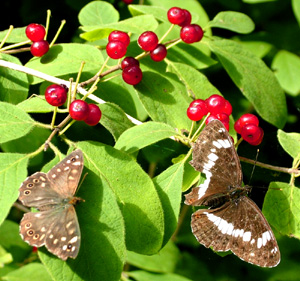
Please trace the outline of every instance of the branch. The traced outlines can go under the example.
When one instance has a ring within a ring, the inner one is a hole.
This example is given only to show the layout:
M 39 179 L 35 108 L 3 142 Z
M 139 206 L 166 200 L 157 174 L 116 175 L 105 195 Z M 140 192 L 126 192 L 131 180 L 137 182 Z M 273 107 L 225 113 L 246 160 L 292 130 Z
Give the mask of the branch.
M 75 83 L 70 83 L 69 81 L 58 78 L 41 72 L 21 65 L 6 61 L 2 60 L 0 60 L 0 66 L 15 70 L 21 72 L 34 76 L 53 83 L 60 85 L 64 85 L 68 87 L 68 88 L 72 87 L 72 91 L 75 87 Z M 103 104 L 106 103 L 105 101 L 92 94 L 87 97 L 99 104 Z M 126 115 L 127 117 L 133 124 L 138 125 L 142 124 L 142 122 L 134 118 L 127 114 Z M 82 87 L 79 85 L 76 90 L 80 93 L 80 94 L 85 95 L 87 94 L 87 90 L 86 90 Z

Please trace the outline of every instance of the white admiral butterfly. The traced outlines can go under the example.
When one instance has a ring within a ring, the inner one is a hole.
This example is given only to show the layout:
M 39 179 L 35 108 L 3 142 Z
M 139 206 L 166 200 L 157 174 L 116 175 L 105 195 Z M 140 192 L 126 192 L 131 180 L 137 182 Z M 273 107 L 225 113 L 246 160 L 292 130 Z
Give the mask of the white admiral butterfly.
M 206 247 L 210 247 L 215 251 L 226 251 L 230 250 L 241 259 L 247 262 L 263 267 L 275 267 L 280 261 L 280 254 L 278 245 L 273 233 L 267 221 L 258 207 L 247 195 L 251 188 L 247 186 L 242 187 L 242 172 L 239 159 L 229 134 L 223 125 L 219 120 L 212 120 L 201 133 L 193 148 L 193 160 L 189 163 L 198 171 L 202 172 L 206 177 L 204 183 L 199 186 L 194 188 L 186 197 L 185 204 L 197 206 L 206 206 L 210 209 L 200 209 L 193 213 L 191 225 L 193 234 L 197 238 L 198 242 Z

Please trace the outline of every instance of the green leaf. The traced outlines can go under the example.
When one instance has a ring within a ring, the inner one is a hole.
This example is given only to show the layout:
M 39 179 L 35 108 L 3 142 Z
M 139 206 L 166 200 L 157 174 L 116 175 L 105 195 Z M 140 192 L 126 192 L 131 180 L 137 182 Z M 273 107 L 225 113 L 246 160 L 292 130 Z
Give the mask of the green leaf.
M 32 97 L 25 100 L 16 105 L 18 106 L 17 107 L 28 113 L 45 113 L 52 112 L 54 108 L 53 106 L 52 106 L 46 101 L 44 96 L 32 96 Z
M 13 203 L 17 200 L 19 192 L 18 191 L 21 183 L 25 180 L 27 173 L 27 168 L 28 158 L 26 155 L 14 153 L 1 153 L 0 156 L 0 226 L 8 214 Z
M 131 128 L 124 132 L 119 138 L 115 145 L 115 148 L 128 153 L 132 153 L 161 140 L 173 136 L 178 135 L 175 129 L 168 125 L 163 123 L 153 122 L 147 122 L 140 125 Z
M 127 251 L 127 263 L 133 265 L 142 269 L 154 272 L 162 273 L 166 273 L 175 271 L 177 263 L 179 260 L 180 253 L 178 248 L 176 247 L 174 243 L 170 241 L 165 247 L 161 249 L 158 254 L 150 256 L 143 255 L 139 254 L 129 251 Z
M 153 182 L 155 185 L 161 200 L 164 211 L 165 230 L 164 239 L 164 245 L 170 239 L 177 227 L 180 208 L 182 196 L 181 192 L 183 176 L 184 167 L 184 163 L 182 162 L 171 166 L 153 179 Z
M 126 272 L 127 275 L 133 277 L 135 280 L 140 281 L 171 281 L 169 280 L 176 281 L 190 281 L 192 280 L 182 276 L 173 273 L 163 274 L 156 274 L 143 271 L 129 271 L 131 272 Z
M 9 252 L 12 256 L 15 263 L 19 263 L 23 262 L 26 257 L 32 252 L 32 247 L 30 246 L 22 240 L 20 235 L 19 234 L 19 224 L 15 222 L 9 220 L 5 220 L 1 226 L 0 229 L 0 238 L 1 244 L 5 250 Z M 21 180 L 25 180 L 25 177 L 24 179 Z
M 34 58 L 29 61 L 25 66 L 42 72 L 54 76 L 60 76 L 78 72 L 82 62 L 85 62 L 84 68 L 84 72 L 97 72 L 103 62 L 103 57 L 100 51 L 96 47 L 89 45 L 73 43 L 67 44 L 58 44 L 54 46 L 49 50 L 47 54 L 40 58 Z M 31 77 L 31 84 L 35 84 L 39 83 L 44 80 L 36 77 Z
M 300 156 L 300 134 L 298 133 L 285 133 L 284 131 L 280 130 L 278 130 L 278 132 L 277 137 L 280 143 L 283 148 L 291 157 L 295 158 L 299 158 Z
M 146 30 L 153 31 L 157 28 L 158 24 L 154 17 L 150 15 L 142 15 L 138 16 L 114 23 L 106 24 L 94 26 L 85 26 L 81 28 L 87 32 L 80 34 L 80 37 L 88 41 L 93 41 L 101 39 L 108 37 L 109 33 L 115 30 L 140 34 Z
M 142 121 L 146 119 L 148 116 L 140 100 L 139 99 L 133 86 L 125 83 L 121 76 L 119 76 L 111 80 L 104 83 L 101 83 L 97 90 L 93 93 L 107 102 L 115 103 L 124 110 L 124 112 L 137 119 Z
M 19 42 L 27 41 L 28 39 L 25 33 L 25 31 L 26 27 L 22 27 L 18 28 L 14 28 L 10 34 L 6 41 L 6 43 L 21 43 Z M 8 30 L 9 29 L 0 32 L 0 41 L 2 41 L 7 34 Z
M 0 143 L 3 143 L 14 139 L 19 138 L 27 134 L 34 126 L 34 120 L 26 113 L 20 109 L 16 106 L 8 103 L 0 102 L 0 124 L 1 128 Z
M 99 105 L 100 108 L 102 112 L 102 116 L 100 120 L 100 122 L 113 136 L 115 140 L 116 141 L 124 131 L 134 126 L 134 125 L 127 117 L 124 112 L 118 105 L 111 103 L 107 103 Z
M 189 129 L 190 125 L 190 120 L 186 116 L 186 111 L 189 105 L 189 101 L 184 85 L 174 79 L 169 79 L 153 72 L 147 71 L 143 73 L 143 80 L 135 87 L 139 95 L 140 99 L 149 115 L 150 115 L 153 121 L 166 123 L 173 127 L 180 129 Z
M 87 174 L 77 195 L 86 201 L 76 206 L 76 211 L 80 226 L 82 239 L 79 254 L 75 260 L 69 259 L 65 262 L 50 254 L 44 247 L 39 250 L 39 256 L 54 280 L 75 281 L 80 280 L 91 281 L 95 280 L 96 275 L 98 280 L 109 281 L 119 281 L 125 259 L 125 238 L 124 221 L 115 196 L 111 188 L 110 184 L 100 172 L 99 169 L 91 166 L 97 165 L 100 158 L 97 157 L 97 153 L 87 143 L 86 147 L 89 154 L 83 149 L 85 160 L 85 167 L 88 167 Z M 91 263 L 91 259 L 98 262 Z
M 20 102 L 27 98 L 29 87 L 28 78 L 26 74 L 19 71 L 14 70 L 4 67 L 0 67 L 0 100 L 15 104 Z M 21 65 L 21 63 L 18 58 L 5 54 L 1 53 L 0 56 L 1 59 L 10 62 Z
M 288 93 L 296 97 L 300 92 L 300 83 L 298 78 L 300 74 L 300 59 L 297 55 L 287 51 L 281 51 L 278 52 L 274 58 L 272 63 L 272 67 L 279 82 L 282 88 Z
M 211 27 L 216 27 L 230 30 L 238 33 L 245 34 L 250 33 L 254 30 L 255 26 L 255 25 L 251 18 L 243 13 L 230 11 L 224 11 L 226 12 L 221 12 L 216 15 L 213 20 L 207 24 Z
M 271 70 L 267 67 L 263 61 L 244 48 L 240 44 L 230 40 L 218 40 L 216 39 L 208 42 L 211 49 L 217 56 L 227 72 L 233 81 L 243 94 L 247 97 L 261 117 L 270 123 L 280 128 L 284 126 L 287 116 L 287 107 L 284 93 L 281 88 L 277 80 Z
M 294 14 L 297 20 L 299 25 L 300 25 L 300 1 L 298 0 L 292 0 L 292 6 Z
M 31 263 L 20 267 L 20 268 L 9 273 L 7 275 L 2 277 L 3 280 L 12 281 L 29 281 L 27 280 L 36 281 L 42 281 L 40 280 L 47 281 L 52 281 L 51 277 L 44 266 L 42 264 L 38 263 Z
M 96 174 L 100 174 L 106 180 L 116 196 L 122 212 L 125 223 L 126 235 L 126 245 L 128 250 L 134 251 L 143 254 L 153 254 L 158 252 L 162 245 L 164 229 L 163 219 L 164 219 L 163 211 L 159 197 L 153 183 L 149 177 L 135 161 L 133 158 L 125 153 L 103 144 L 97 143 L 82 142 L 77 145 L 84 151 L 86 160 L 85 165 Z
M 87 5 L 82 8 L 78 16 L 79 21 L 81 25 L 86 26 L 91 26 L 95 25 L 113 23 L 118 21 L 119 19 L 119 15 L 118 11 L 114 8 L 112 4 L 102 1 L 94 1 L 87 4 Z
M 278 0 L 241 0 L 244 2 L 250 4 L 255 4 L 269 2 L 273 2 Z
M 272 49 L 273 48 L 272 44 L 262 41 L 240 41 L 238 42 L 244 46 L 244 47 L 250 51 L 255 55 L 260 58 L 262 58 L 266 56 Z
M 2 268 L 7 264 L 11 263 L 13 260 L 13 258 L 11 254 L 9 253 L 0 245 L 0 267 Z
M 164 22 L 168 22 L 167 13 L 167 9 L 162 7 L 145 5 L 129 5 L 128 8 L 132 16 L 147 15 L 151 15 L 153 16 L 160 21 Z
M 194 68 L 188 65 L 180 63 L 170 62 L 172 61 L 167 61 L 168 65 L 167 71 L 171 72 L 177 75 L 180 80 L 186 87 L 187 92 L 193 97 L 197 99 L 205 99 L 209 97 L 214 94 L 222 95 L 209 81 L 205 75 L 198 71 Z
M 289 184 L 281 182 L 271 182 L 263 204 L 263 212 L 268 221 L 279 233 L 300 239 L 300 219 L 299 215 L 300 211 L 300 190 L 298 187 L 289 185 Z
M 191 160 L 191 156 L 188 161 L 187 160 L 184 166 L 184 172 L 182 188 L 182 192 L 184 192 L 199 181 L 200 177 L 201 174 L 192 167 L 189 163 L 190 159 Z

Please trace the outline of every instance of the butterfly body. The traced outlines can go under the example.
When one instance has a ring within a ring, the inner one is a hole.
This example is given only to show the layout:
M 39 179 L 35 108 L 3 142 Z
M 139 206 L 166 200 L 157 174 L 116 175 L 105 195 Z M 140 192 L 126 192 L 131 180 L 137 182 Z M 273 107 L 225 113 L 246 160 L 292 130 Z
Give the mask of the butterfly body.
M 206 178 L 204 182 L 199 187 L 195 187 L 186 197 L 185 203 L 189 205 L 198 206 L 206 206 L 210 209 L 200 209 L 193 213 L 191 225 L 193 233 L 198 241 L 207 248 L 211 247 L 215 251 L 226 251 L 230 250 L 241 259 L 250 263 L 265 267 L 272 267 L 277 265 L 280 261 L 280 252 L 274 235 L 268 223 L 260 210 L 257 206 L 247 195 L 251 189 L 249 186 L 242 186 L 242 172 L 239 160 L 230 136 L 221 122 L 217 120 L 212 120 L 201 133 L 196 143 L 193 148 L 193 159 L 190 164 L 197 170 L 205 174 Z
M 33 246 L 40 247 L 45 245 L 48 250 L 63 260 L 65 260 L 69 257 L 76 258 L 80 247 L 80 229 L 74 205 L 83 199 L 74 196 L 79 182 L 83 167 L 83 156 L 81 150 L 75 150 L 47 173 L 38 172 L 28 177 L 21 185 L 19 191 L 19 200 L 26 206 L 35 208 L 40 211 L 25 213 L 20 223 L 20 234 L 24 241 Z

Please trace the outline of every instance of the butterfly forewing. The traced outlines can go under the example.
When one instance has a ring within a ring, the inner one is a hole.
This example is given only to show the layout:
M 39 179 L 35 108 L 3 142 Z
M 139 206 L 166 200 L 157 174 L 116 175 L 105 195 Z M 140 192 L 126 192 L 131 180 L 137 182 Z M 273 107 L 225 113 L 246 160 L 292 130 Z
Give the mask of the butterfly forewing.
M 206 179 L 194 193 L 186 196 L 186 204 L 193 205 L 201 205 L 201 198 L 212 194 L 223 193 L 228 189 L 228 191 L 235 186 L 240 186 L 242 182 L 242 175 L 240 163 L 230 136 L 221 122 L 216 119 L 216 122 L 212 121 L 213 125 L 206 126 L 198 138 L 193 148 L 193 160 L 189 163 L 197 170 L 205 174 Z M 199 203 L 193 204 L 196 200 Z M 197 192 L 197 199 L 195 196 Z
M 81 150 L 77 149 L 66 157 L 64 160 L 59 163 L 48 172 L 48 177 L 52 184 L 52 188 L 58 193 L 65 198 L 74 195 L 78 186 L 81 175 L 83 168 L 83 155 Z
M 201 209 L 193 213 L 191 225 L 193 233 L 199 242 L 206 247 L 210 247 L 216 251 L 226 251 L 230 250 L 243 260 L 256 265 L 264 267 L 275 267 L 280 261 L 280 252 L 274 235 L 268 223 L 260 210 L 254 202 L 246 196 L 249 189 L 245 187 L 241 187 L 242 181 L 242 174 L 239 160 L 228 133 L 220 121 L 216 120 L 210 122 L 200 135 L 194 147 L 193 159 L 192 164 L 196 170 L 203 172 L 206 176 L 206 181 L 198 187 L 194 188 L 190 193 L 186 195 L 186 204 L 195 205 L 206 205 L 211 209 Z
M 69 257 L 75 258 L 78 254 L 80 246 L 80 230 L 76 213 L 74 206 L 72 205 L 81 199 L 74 196 L 79 182 L 83 167 L 83 156 L 81 150 L 75 150 L 47 173 L 38 172 L 27 178 L 21 185 L 20 189 L 19 200 L 26 206 L 39 208 L 40 212 L 33 213 L 31 212 L 24 214 L 23 218 L 20 223 L 20 233 L 23 240 L 33 246 L 39 247 L 45 245 L 50 252 L 56 255 L 64 261 Z

